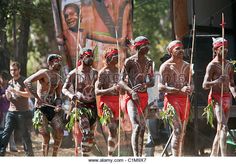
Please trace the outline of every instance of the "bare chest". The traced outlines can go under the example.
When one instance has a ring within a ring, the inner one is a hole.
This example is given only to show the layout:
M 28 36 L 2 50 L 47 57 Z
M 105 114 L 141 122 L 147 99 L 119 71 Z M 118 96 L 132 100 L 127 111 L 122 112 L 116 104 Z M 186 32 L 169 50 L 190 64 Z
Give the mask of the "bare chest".
M 212 68 L 212 80 L 218 79 L 222 74 L 223 73 L 225 75 L 229 75 L 230 69 L 230 64 L 226 64 L 223 70 L 222 69 L 222 65 L 218 63 L 216 63 Z
M 45 77 L 40 81 L 41 85 L 43 91 L 48 91 L 48 93 L 50 93 L 54 92 L 54 91 L 58 86 L 60 79 L 57 73 L 50 72 L 46 72 L 45 75 Z
M 168 65 L 163 73 L 163 77 L 164 83 L 166 83 L 170 86 L 177 87 L 175 88 L 180 88 L 187 84 L 188 80 L 188 69 L 187 65 L 176 66 L 175 64 L 172 64 Z
M 103 88 L 108 88 L 114 85 L 114 84 L 118 83 L 119 79 L 119 75 L 117 71 L 113 71 L 107 70 L 109 71 L 104 72 L 101 77 L 101 80 Z

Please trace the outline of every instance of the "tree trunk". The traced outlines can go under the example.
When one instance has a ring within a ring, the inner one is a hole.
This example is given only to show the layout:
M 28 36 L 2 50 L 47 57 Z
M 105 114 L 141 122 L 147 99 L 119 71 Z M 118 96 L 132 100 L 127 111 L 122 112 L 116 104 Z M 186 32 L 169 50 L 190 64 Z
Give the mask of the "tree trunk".
M 177 39 L 182 40 L 185 35 L 188 35 L 189 31 L 188 22 L 187 3 L 187 0 L 173 0 L 173 23 L 175 35 L 176 40 Z
M 21 65 L 21 74 L 26 77 L 27 73 L 27 61 L 28 43 L 29 38 L 30 24 L 30 10 L 26 8 L 22 11 L 21 16 L 20 27 L 20 31 L 18 43 L 18 51 L 17 53 L 18 59 L 16 59 Z M 31 0 L 25 0 L 24 3 L 29 5 L 31 2 Z
M 9 70 L 9 64 L 10 60 L 9 51 L 7 49 L 7 39 L 6 34 L 7 14 L 6 9 L 8 5 L 8 4 L 7 0 L 4 0 L 0 1 L 0 7 L 1 5 L 0 14 L 0 70 Z

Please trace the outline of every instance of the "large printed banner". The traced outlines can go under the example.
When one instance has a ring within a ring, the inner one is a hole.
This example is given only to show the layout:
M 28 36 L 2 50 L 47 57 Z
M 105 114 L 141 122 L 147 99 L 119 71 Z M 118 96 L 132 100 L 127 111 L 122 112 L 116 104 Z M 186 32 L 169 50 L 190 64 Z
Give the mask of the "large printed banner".
M 85 47 L 93 49 L 95 56 L 94 68 L 99 70 L 104 66 L 104 62 L 103 53 L 105 49 L 116 47 L 119 51 L 119 60 L 118 67 L 121 68 L 127 55 L 129 50 L 125 44 L 127 40 L 132 40 L 133 38 L 132 24 L 133 8 L 133 0 L 51 0 L 53 14 L 54 20 L 56 37 L 61 54 L 64 54 L 65 60 L 64 64 L 65 64 L 69 67 L 64 69 L 64 75 L 68 74 L 68 70 L 72 70 L 76 65 L 76 56 L 80 50 L 80 49 Z M 127 114 L 125 114 L 122 123 L 125 131 L 131 131 L 131 126 Z M 101 99 L 97 96 L 97 103 Z
M 126 39 L 132 39 L 132 0 L 51 0 L 52 4 L 52 8 L 54 13 L 54 20 L 56 31 L 57 40 L 60 46 L 63 46 L 64 52 L 66 56 L 67 65 L 68 65 L 70 69 L 75 68 L 76 56 L 81 47 L 85 47 L 92 48 L 95 54 L 95 61 L 94 68 L 100 69 L 103 65 L 103 52 L 106 48 L 111 47 L 118 47 L 120 56 L 120 67 L 126 57 L 126 53 L 127 49 L 124 43 Z

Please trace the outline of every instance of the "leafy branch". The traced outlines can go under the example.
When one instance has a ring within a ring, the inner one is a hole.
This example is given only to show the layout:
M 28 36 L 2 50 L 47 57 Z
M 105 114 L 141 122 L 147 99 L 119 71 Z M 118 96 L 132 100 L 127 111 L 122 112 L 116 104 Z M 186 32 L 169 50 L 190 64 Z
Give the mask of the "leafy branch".
M 160 116 L 162 120 L 163 120 L 165 125 L 168 124 L 172 126 L 173 126 L 173 119 L 176 115 L 176 113 L 174 107 L 169 103 L 168 102 L 167 109 L 160 112 Z
M 76 121 L 80 121 L 80 117 L 83 115 L 86 115 L 86 117 L 91 118 L 92 116 L 92 110 L 89 108 L 81 107 L 83 108 L 73 108 L 72 112 L 71 113 L 69 122 L 67 123 L 65 127 L 69 133 L 71 131 L 75 123 L 75 119 Z
M 38 109 L 34 112 L 34 116 L 32 120 L 34 129 L 38 130 L 42 125 L 43 117 L 43 116 L 42 112 Z
M 234 72 L 236 72 L 236 60 L 230 60 L 230 63 L 233 64 L 234 68 Z
M 102 125 L 106 125 L 110 123 L 112 117 L 113 119 L 114 117 L 114 116 L 112 112 L 109 107 L 105 104 L 104 104 L 102 109 L 103 111 L 102 116 L 100 118 L 100 122 Z
M 214 100 L 213 100 L 203 109 L 204 111 L 202 115 L 202 116 L 206 115 L 208 125 L 209 123 L 211 127 L 214 128 L 213 119 L 214 121 L 214 115 L 213 110 L 214 104 Z

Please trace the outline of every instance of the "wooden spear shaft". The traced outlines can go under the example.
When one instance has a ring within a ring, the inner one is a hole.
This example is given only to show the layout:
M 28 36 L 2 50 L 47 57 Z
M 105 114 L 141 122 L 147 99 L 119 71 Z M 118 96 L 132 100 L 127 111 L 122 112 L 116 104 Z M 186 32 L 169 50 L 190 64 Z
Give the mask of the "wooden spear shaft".
M 119 94 L 119 115 L 118 130 L 118 158 L 120 155 L 120 146 L 121 130 L 120 131 L 121 127 L 121 99 Z M 119 56 L 118 54 L 118 74 L 120 74 L 120 70 L 121 64 L 120 66 L 121 60 L 120 62 L 121 58 L 121 57 L 119 53 L 120 52 L 118 38 L 117 25 L 115 29 L 116 39 L 116 44 Z
M 217 129 L 218 140 L 217 149 L 217 155 L 219 152 L 220 146 L 219 139 L 220 141 L 220 136 L 218 130 L 221 130 L 222 126 L 222 119 L 223 105 L 223 101 L 224 85 L 222 81 L 221 88 L 221 92 L 220 105 L 220 109 L 219 128 L 221 129 Z M 221 72 L 222 70 L 222 75 L 224 75 L 224 69 L 225 65 L 224 67 L 225 62 L 224 49 L 225 48 L 224 43 L 224 36 L 225 38 L 224 34 L 225 36 L 224 27 L 225 23 L 224 18 L 224 13 L 222 13 L 222 20 L 221 24 L 222 28 L 222 44 L 223 42 L 222 47 L 222 67 Z
M 173 130 L 171 134 L 172 135 L 170 135 L 166 144 L 161 154 L 161 157 L 163 157 L 165 152 L 166 152 L 167 149 L 173 136 L 174 132 Z
M 74 94 L 76 94 L 78 85 L 78 65 L 79 55 L 82 47 L 81 46 L 79 40 L 80 37 L 79 32 L 81 20 L 81 4 L 79 8 L 80 9 L 79 16 L 78 27 L 76 43 L 76 61 L 75 66 L 76 64 L 75 79 L 75 85 Z M 75 135 L 76 136 L 75 141 L 75 155 L 78 156 L 78 147 L 77 136 Z M 78 113 L 77 108 L 75 111 L 75 122 L 74 126 L 76 127 L 77 119 L 77 111 Z M 77 107 L 78 101 L 76 101 L 75 103 L 75 107 L 76 109 Z M 75 130 L 76 132 L 76 129 Z
M 119 94 L 119 115 L 118 130 L 118 142 L 117 146 L 118 152 L 118 158 L 120 155 L 120 143 L 121 133 L 120 135 L 121 131 L 121 101 L 120 92 Z M 121 60 L 120 49 L 118 39 L 118 25 L 117 23 L 115 27 L 115 28 L 116 44 L 118 52 L 118 72 L 119 76 L 121 72 L 120 67 L 121 69 Z M 115 15 L 113 11 L 113 16 L 115 20 Z M 118 21 L 116 22 L 118 23 Z
M 187 122 L 186 118 L 188 107 L 189 95 L 187 95 L 186 104 L 186 106 L 184 112 L 184 119 L 182 128 L 180 144 L 179 151 L 179 156 L 182 156 L 183 148 L 184 141 L 184 137 L 186 129 Z M 192 71 L 193 55 L 194 51 L 195 37 L 195 14 L 193 17 L 193 26 L 192 41 L 191 55 L 190 62 L 189 76 L 188 81 L 188 86 L 191 86 L 192 76 Z
M 221 108 L 220 117 L 220 122 L 222 125 L 222 115 L 223 101 L 223 95 L 224 89 L 223 91 L 224 87 L 223 89 L 223 82 L 221 85 L 221 103 L 220 101 L 221 105 L 220 103 Z M 225 47 L 223 43 L 222 46 L 222 75 L 224 75 L 224 66 L 225 62 L 224 59 L 225 61 L 224 50 Z M 225 25 L 224 20 L 224 13 L 222 13 L 222 25 L 221 23 L 222 29 L 222 42 L 224 42 L 224 23 Z

